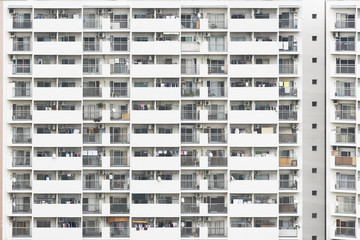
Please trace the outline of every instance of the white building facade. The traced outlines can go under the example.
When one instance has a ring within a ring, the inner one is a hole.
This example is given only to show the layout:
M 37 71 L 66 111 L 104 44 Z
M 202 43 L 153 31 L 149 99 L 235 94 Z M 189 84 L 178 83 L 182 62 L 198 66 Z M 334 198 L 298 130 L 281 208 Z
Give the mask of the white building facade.
M 312 12 L 305 12 L 302 1 L 170 1 L 5 1 L 2 14 L 4 23 L 3 120 L 3 239 L 154 239 L 272 239 L 325 239 L 325 219 L 322 193 L 315 201 L 308 188 L 320 191 L 325 185 L 325 180 L 316 182 L 310 177 L 304 177 L 304 168 L 310 175 L 312 158 L 303 156 L 311 151 L 307 146 L 321 145 L 324 139 L 319 134 L 318 145 L 306 138 L 303 111 L 319 111 L 303 104 L 304 76 L 312 72 L 305 69 L 304 49 L 314 47 L 305 41 L 303 24 L 312 25 Z M 352 117 L 351 110 L 357 109 L 355 95 L 347 96 L 357 83 L 356 76 L 348 71 L 340 80 L 350 79 L 352 83 L 338 83 L 343 92 L 327 98 L 332 103 L 343 101 L 351 107 L 342 110 L 343 116 Z M 327 182 L 331 185 L 340 171 L 340 179 L 356 179 L 356 168 L 352 161 L 349 167 L 332 165 L 326 170 L 335 177 Z M 357 198 L 355 190 L 335 188 L 326 194 L 334 205 L 336 199 L 341 204 Z M 334 115 L 331 127 L 346 126 L 347 134 L 356 133 L 356 119 L 339 119 Z M 356 52 L 337 53 L 335 47 L 328 55 L 335 61 L 337 54 L 351 65 L 357 60 Z M 343 216 L 334 209 L 328 223 L 332 234 L 335 227 L 329 222 L 351 218 L 357 225 L 357 215 Z M 320 201 L 316 220 L 304 207 L 304 202 Z M 353 148 L 353 154 L 339 161 L 348 163 L 350 157 L 356 154 L 356 144 L 336 144 L 338 148 Z M 334 74 L 327 77 L 338 86 L 334 66 Z M 351 44 L 339 44 L 340 48 L 351 47 Z M 357 32 L 350 31 L 354 43 Z M 323 25 L 323 14 L 316 24 Z M 332 37 L 333 28 L 326 33 Z M 330 237 L 338 240 L 337 234 Z

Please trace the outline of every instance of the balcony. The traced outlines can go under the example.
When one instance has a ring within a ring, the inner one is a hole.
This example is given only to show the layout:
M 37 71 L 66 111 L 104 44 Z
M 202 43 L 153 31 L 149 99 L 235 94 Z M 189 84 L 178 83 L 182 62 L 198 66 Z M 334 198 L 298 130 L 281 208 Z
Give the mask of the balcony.
M 282 29 L 298 29 L 298 19 L 279 19 L 279 28 Z
M 287 156 L 280 156 L 279 159 L 279 167 L 296 167 L 298 166 L 298 162 L 296 158 L 295 157 Z
M 131 142 L 133 146 L 140 147 L 159 147 L 168 146 L 166 147 L 174 146 L 174 147 L 178 146 L 180 142 L 179 143 L 180 138 L 179 134 L 133 134 L 132 137 Z
M 55 158 L 51 157 L 33 157 L 33 169 L 36 170 L 56 170 L 61 169 L 65 171 L 68 170 L 81 170 L 82 168 L 82 162 L 81 157 L 61 157 L 59 156 Z
M 101 238 L 102 234 L 102 230 L 100 227 L 83 227 L 82 230 L 82 237 L 84 238 Z M 81 238 L 81 237 L 79 238 L 80 240 Z
M 31 134 L 29 134 L 23 133 L 25 134 L 19 133 L 15 133 L 14 135 L 13 133 L 12 142 L 14 144 L 30 144 L 32 143 L 32 139 Z
M 349 227 L 337 226 L 335 230 L 335 236 L 337 237 L 344 238 L 342 237 L 351 238 L 355 238 L 356 236 L 356 231 L 355 227 Z
M 124 64 L 110 64 L 110 74 L 113 75 L 126 75 L 130 74 L 130 70 L 128 65 Z
M 288 75 L 297 75 L 298 73 L 298 69 L 296 64 L 279 64 L 279 74 Z
M 200 65 L 190 64 L 181 64 L 181 74 L 184 75 L 199 75 L 200 73 Z
M 31 96 L 31 88 L 29 87 L 13 87 L 12 90 L 12 97 L 17 98 L 30 98 Z
M 355 87 L 336 87 L 335 93 L 335 97 L 340 98 L 347 98 L 347 97 L 351 98 L 355 97 L 355 89 L 356 91 Z
M 132 75 L 135 77 L 159 77 L 157 78 L 164 77 L 175 77 L 179 75 L 179 64 L 132 64 L 131 67 Z
M 280 228 L 279 231 L 279 237 L 285 237 L 283 238 L 294 237 L 298 237 L 298 229 L 296 228 Z
M 135 170 L 170 170 L 177 169 L 180 167 L 179 158 L 177 157 L 132 157 L 131 160 L 131 168 Z
M 347 120 L 352 121 L 356 120 L 356 111 L 355 109 L 353 110 L 336 110 L 335 113 L 335 120 Z
M 15 121 L 27 121 L 32 120 L 32 118 L 31 111 L 29 110 L 13 110 L 12 116 L 12 120 Z
M 221 143 L 219 144 L 225 143 L 227 142 L 226 138 L 226 134 L 220 133 L 211 133 L 211 131 L 208 135 L 208 143 L 211 144 L 217 144 Z
M 33 192 L 36 193 L 43 193 L 45 194 L 50 193 L 54 191 L 54 189 L 58 189 L 55 191 L 58 193 L 79 193 L 82 191 L 81 186 L 81 181 L 79 180 L 48 180 L 50 181 L 44 180 L 34 180 L 33 183 Z
M 101 167 L 102 165 L 101 156 L 85 155 L 83 155 L 82 159 L 83 161 L 82 166 L 85 167 Z
M 33 204 L 33 216 L 36 217 L 77 217 L 81 215 L 82 213 L 82 208 L 81 204 Z
M 249 203 L 245 204 L 229 204 L 228 207 L 228 212 L 231 218 L 232 217 L 272 217 L 276 215 L 278 215 L 278 205 L 275 203 L 270 203 L 272 204 L 266 203 L 262 204 L 254 203 Z
M 110 237 L 113 238 L 128 238 L 130 235 L 130 228 L 126 227 L 111 227 L 110 230 Z
M 181 227 L 181 237 L 184 238 L 199 238 L 200 234 L 200 228 L 198 227 Z
M 208 213 L 211 214 L 216 214 L 227 213 L 227 208 L 224 203 L 210 203 L 206 204 L 208 205 Z
M 29 203 L 17 203 L 13 202 L 12 207 L 12 213 L 15 214 L 30 214 L 32 213 L 31 204 Z
M 180 18 L 173 16 L 174 17 L 164 19 L 158 18 L 160 19 L 154 19 L 156 18 L 148 19 L 150 18 L 145 19 L 137 18 L 131 19 L 131 28 L 136 30 L 137 31 L 141 32 L 145 32 L 149 30 L 148 26 L 151 26 L 153 32 L 169 32 L 180 31 Z
M 280 203 L 279 206 L 279 213 L 282 214 L 296 214 L 297 212 L 297 204 L 295 203 Z
M 178 192 L 180 191 L 179 187 L 180 187 L 179 181 L 177 180 L 163 180 L 159 181 L 155 180 L 132 180 L 131 183 L 132 192 L 135 193 L 169 193 Z
M 12 167 L 31 167 L 31 160 L 30 156 L 13 156 L 12 159 Z
M 111 133 L 110 136 L 110 144 L 128 144 L 130 140 L 129 139 L 129 134 L 125 133 Z
M 277 19 L 229 19 L 229 30 L 236 32 L 256 32 L 277 31 L 278 27 L 279 24 Z
M 80 41 L 70 42 L 60 42 L 56 41 L 46 42 L 39 42 L 35 41 L 33 45 L 33 52 L 35 52 L 38 54 L 42 54 L 46 55 L 51 54 L 60 54 L 58 53 L 72 55 L 78 54 L 82 54 L 82 44 Z
M 242 99 L 251 100 L 274 100 L 278 98 L 278 92 L 276 87 L 229 87 L 228 90 L 229 99 L 234 100 L 244 100 Z
M 58 87 L 48 88 L 36 87 L 34 88 L 33 89 L 33 95 L 34 100 L 80 100 L 82 97 L 81 93 L 82 89 L 79 87 Z
M 356 188 L 356 180 L 348 180 L 338 179 L 336 180 L 335 189 L 338 190 L 355 190 Z
M 279 189 L 282 190 L 297 190 L 298 188 L 298 184 L 296 180 L 288 180 L 280 179 L 279 182 Z
M 39 147 L 52 147 L 56 146 L 71 147 L 77 147 L 81 146 L 82 143 L 81 134 L 34 134 L 33 137 L 33 145 Z
M 128 180 L 116 179 L 114 179 L 110 181 L 110 190 L 129 190 L 130 187 L 129 184 Z
M 208 166 L 211 167 L 227 167 L 228 164 L 227 157 L 215 156 L 211 157 L 209 157 L 208 160 Z
M 354 28 L 355 28 L 355 20 L 336 20 L 335 24 L 335 28 L 338 29 Z
M 81 65 L 79 64 L 35 64 L 33 67 L 33 74 L 38 77 L 78 77 L 82 76 Z
M 231 156 L 229 159 L 229 168 L 232 169 L 253 170 L 253 169 L 262 170 L 273 170 L 277 169 L 277 165 L 278 159 L 276 156 L 270 155 L 265 155 L 263 156 L 245 157 Z
M 182 203 L 181 206 L 181 214 L 199 214 L 200 210 L 199 204 L 198 206 L 196 203 Z
M 27 238 L 31 237 L 31 228 L 29 227 L 12 227 L 12 237 L 15 238 L 21 238 L 23 237 Z
M 13 41 L 13 48 L 12 50 L 17 52 L 17 51 L 21 52 L 26 51 L 30 51 L 32 50 L 31 45 L 31 41 Z
M 32 27 L 32 21 L 29 19 L 23 19 L 21 20 L 17 18 L 14 18 L 12 22 L 12 25 L 13 29 L 31 29 Z
M 82 121 L 82 111 L 80 110 L 47 110 L 49 111 L 43 110 L 45 111 L 33 111 L 33 122 L 36 123 L 53 123 L 51 124 L 60 123 L 69 123 L 67 124 L 74 123 L 81 123 Z
M 297 41 L 280 41 L 279 44 L 279 51 L 282 52 L 297 52 L 298 50 L 298 45 Z
M 179 211 L 179 204 L 132 204 L 131 207 L 131 213 L 132 217 L 151 217 L 155 216 L 160 217 L 172 217 L 178 215 Z
M 102 134 L 100 133 L 84 133 L 83 136 L 83 143 L 86 144 L 101 144 L 102 142 Z
M 229 183 L 229 190 L 231 193 L 248 192 L 250 188 L 253 193 L 277 193 L 278 191 L 278 181 L 276 180 L 234 180 Z
M 86 29 L 90 29 L 88 30 L 95 29 L 101 29 L 102 27 L 101 20 L 99 19 L 90 19 L 84 18 L 83 21 L 83 28 Z
M 81 239 L 81 235 L 82 229 L 79 227 L 73 227 L 69 228 L 65 227 L 60 227 L 56 228 L 54 227 L 48 228 L 34 227 L 33 229 L 32 227 L 33 235 L 33 239 L 44 240 L 46 240 L 50 238 L 54 240 L 60 240 L 65 238 L 70 239 Z
M 157 41 L 141 42 L 133 41 L 131 44 L 132 50 L 132 54 L 179 54 L 180 50 L 179 52 L 180 45 L 179 41 Z
M 297 144 L 297 134 L 295 133 L 292 133 L 288 134 L 279 134 L 279 144 Z
M 220 75 L 227 74 L 227 70 L 228 66 L 227 65 L 219 64 L 208 64 L 207 66 L 208 70 L 208 74 L 211 75 L 215 75 L 219 74 Z
M 101 42 L 99 41 L 84 41 L 83 44 L 83 51 L 86 52 L 100 52 L 101 50 Z
M 245 236 L 249 239 L 254 240 L 263 240 L 265 235 L 267 239 L 278 239 L 279 237 L 279 229 L 275 227 L 268 227 L 264 226 L 266 227 L 246 228 L 232 228 L 232 227 L 228 229 L 229 233 L 229 240 L 234 240 L 238 239 L 239 236 Z
M 336 64 L 336 73 L 339 74 L 355 74 L 355 64 Z
M 128 157 L 118 156 L 111 156 L 110 159 L 110 167 L 128 167 L 129 165 L 129 161 Z
M 355 41 L 345 41 L 337 40 L 335 43 L 335 50 L 338 51 L 355 51 Z
M 239 123 L 251 123 L 258 124 L 256 123 L 262 124 L 269 123 L 276 123 L 278 122 L 279 114 L 275 111 L 270 110 L 266 111 L 255 110 L 249 111 L 240 111 L 231 110 L 233 111 L 229 111 L 229 122 L 241 124 Z
M 82 206 L 82 214 L 101 214 L 102 212 L 101 205 L 99 203 L 87 204 L 83 203 Z
M 129 205 L 128 203 L 110 203 L 109 206 L 110 210 L 110 214 L 129 214 L 130 210 Z M 104 210 L 104 207 L 103 208 Z
M 168 100 L 166 101 L 173 100 L 178 100 L 180 97 L 180 89 L 177 87 L 151 87 L 145 88 L 139 87 L 135 87 L 131 89 L 131 95 L 132 99 L 137 100 L 151 100 L 156 99 L 160 101 L 163 100 Z
M 221 227 L 208 227 L 208 237 L 211 238 L 223 238 L 227 236 L 226 229 L 227 228 Z
M 31 65 L 29 64 L 12 64 L 10 65 L 12 69 L 10 72 L 14 75 L 28 75 L 32 74 L 32 72 Z
M 153 123 L 169 123 L 180 122 L 180 111 L 178 110 L 167 110 L 169 111 L 163 110 L 149 110 L 145 111 L 137 110 L 131 112 L 134 123 L 144 123 L 148 124 Z
M 243 78 L 249 77 L 247 78 L 254 77 L 274 77 L 278 76 L 278 69 L 277 64 L 230 64 L 229 67 L 229 75 L 232 77 L 245 77 Z
M 295 87 L 279 87 L 279 96 L 285 98 L 289 98 L 293 97 L 294 98 L 298 97 L 298 89 Z
M 30 190 L 32 189 L 31 182 L 30 180 L 23 180 L 17 179 L 16 181 L 12 183 L 12 190 Z
M 201 44 L 197 42 L 181 42 L 181 52 L 200 52 L 201 46 Z
M 83 113 L 83 120 L 86 121 L 93 121 L 98 122 L 102 120 L 102 111 L 98 109 L 94 110 L 84 110 Z
M 226 97 L 225 87 L 207 87 L 208 92 L 208 96 L 209 98 L 213 98 Z M 210 111 L 209 116 L 209 121 L 210 119 L 210 115 L 214 115 L 217 113 L 216 112 L 220 112 L 218 111 Z M 225 117 L 225 114 L 223 111 L 222 118 L 226 118 Z M 215 118 L 214 120 L 216 120 Z M 222 119 L 224 120 L 226 119 Z
M 64 19 L 66 18 L 52 19 L 38 19 L 36 18 L 34 19 L 33 28 L 35 32 L 48 32 L 50 28 L 52 32 L 60 32 L 64 31 L 64 26 L 67 26 L 66 31 L 69 32 L 81 32 L 82 30 L 82 19 L 79 13 L 76 18 L 72 18 Z
M 279 120 L 282 121 L 297 121 L 298 119 L 298 114 L 296 110 L 279 110 Z
M 251 147 L 260 146 L 258 147 L 273 146 L 277 146 L 278 142 L 278 139 L 277 134 L 258 134 L 254 133 L 252 134 L 230 134 L 229 137 L 229 145 L 232 146 L 239 146 L 247 147 L 245 146 Z
M 335 166 L 344 167 L 356 167 L 356 157 L 344 157 L 336 156 L 334 160 L 335 160 Z
M 229 42 L 229 52 L 232 54 L 246 55 L 259 54 L 271 54 L 276 55 L 277 53 L 278 43 L 275 38 L 274 41 L 233 41 Z
M 101 189 L 101 185 L 99 180 L 84 180 L 83 183 L 83 190 L 99 190 Z
M 353 133 L 336 133 L 336 143 L 355 143 L 355 134 Z
M 132 228 L 130 229 L 130 233 L 131 239 L 152 239 L 161 240 L 178 239 L 180 235 L 180 227 L 157 227 L 149 228 L 146 230 L 136 230 L 136 228 Z

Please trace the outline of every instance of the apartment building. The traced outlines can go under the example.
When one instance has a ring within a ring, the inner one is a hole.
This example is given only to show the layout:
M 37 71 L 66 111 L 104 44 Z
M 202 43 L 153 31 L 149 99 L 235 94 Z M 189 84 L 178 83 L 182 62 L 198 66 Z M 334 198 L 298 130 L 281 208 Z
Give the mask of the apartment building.
M 359 237 L 359 185 L 358 180 L 359 134 L 358 127 L 359 121 L 358 112 L 359 96 L 358 89 L 359 85 L 358 78 L 359 71 L 358 62 L 358 52 L 359 10 L 360 6 L 358 2 L 354 1 L 329 1 L 326 5 L 327 16 L 326 29 L 326 33 L 327 45 L 326 43 L 327 73 L 326 79 L 327 85 L 326 91 L 327 117 L 327 144 L 326 148 L 327 164 L 327 227 L 328 225 L 327 234 L 330 239 L 347 239 Z
M 304 49 L 315 48 L 304 40 L 303 24 L 322 26 L 324 17 L 321 8 L 317 14 L 323 18 L 313 23 L 312 13 L 303 12 L 306 3 L 299 1 L 133 1 L 5 1 L 2 14 L 4 43 L 3 86 L 3 239 L 160 239 L 252 239 L 325 239 L 325 214 L 321 196 L 308 196 L 312 188 L 321 192 L 326 179 L 317 181 L 305 176 L 314 159 L 307 146 L 324 144 L 321 131 L 314 140 L 304 136 L 304 112 L 319 111 L 304 105 L 305 82 L 304 57 Z M 341 78 L 350 79 L 350 83 L 331 78 L 338 88 L 348 89 L 329 98 L 327 102 L 352 105 L 346 110 L 339 107 L 340 116 L 354 116 L 348 110 L 355 111 L 356 98 L 345 93 L 354 93 L 356 52 L 347 44 L 336 42 L 336 47 L 348 47 L 349 52 L 332 51 L 339 59 L 339 71 L 348 71 Z M 342 205 L 336 209 L 349 209 L 343 205 L 357 198 L 355 190 L 337 188 L 327 194 Z M 332 173 L 340 180 L 355 181 L 356 169 L 354 161 L 349 166 L 331 167 L 327 171 Z M 355 141 L 355 119 L 336 119 L 330 125 L 339 125 L 339 133 Z M 342 234 L 345 219 L 357 223 L 356 213 L 334 212 L 330 217 L 340 224 Z M 334 146 L 346 150 L 350 155 L 337 161 L 344 163 L 357 152 L 355 142 L 347 142 Z M 317 201 L 318 218 L 309 220 L 310 214 L 303 206 Z M 356 31 L 348 28 L 335 31 L 347 31 L 354 47 Z M 318 151 L 319 174 L 324 168 L 324 155 Z M 327 152 L 342 152 L 328 148 Z M 319 88 L 317 93 L 321 96 L 323 89 Z M 349 11 L 356 13 L 356 6 Z M 330 229 L 339 229 L 330 224 Z

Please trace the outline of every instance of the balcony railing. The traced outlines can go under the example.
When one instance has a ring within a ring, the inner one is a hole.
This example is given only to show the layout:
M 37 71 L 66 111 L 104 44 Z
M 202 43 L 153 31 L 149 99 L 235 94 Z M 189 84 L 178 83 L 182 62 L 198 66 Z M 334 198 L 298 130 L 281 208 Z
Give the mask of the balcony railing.
M 225 88 L 223 87 L 209 87 L 208 90 L 208 97 L 224 97 L 225 95 Z
M 29 110 L 13 110 L 12 120 L 21 120 L 19 121 L 24 120 L 31 120 L 32 118 L 31 111 Z
M 117 179 L 113 179 L 112 181 L 111 179 L 110 185 L 110 189 L 113 190 L 129 190 L 129 185 L 127 180 Z
M 13 134 L 12 143 L 15 144 L 19 143 L 24 144 L 31 144 L 32 141 L 31 134 L 23 134 L 17 133 L 19 134 Z
M 210 214 L 217 213 L 227 213 L 227 208 L 224 203 L 208 203 L 208 213 L 212 213 Z
M 97 190 L 101 189 L 100 181 L 98 180 L 84 180 L 83 183 L 83 189 L 86 190 Z
M 339 143 L 355 143 L 355 134 L 353 133 L 336 133 L 336 142 Z
M 355 214 L 356 212 L 356 207 L 355 203 L 349 203 L 341 202 L 337 207 L 336 205 L 335 212 L 336 213 L 351 214 Z
M 298 186 L 297 181 L 295 180 L 286 180 L 280 179 L 279 184 L 280 182 L 279 186 L 280 190 L 297 190 Z
M 129 134 L 125 133 L 111 133 L 110 138 L 110 143 L 114 144 L 115 143 L 129 143 Z
M 181 42 L 181 51 L 184 52 L 199 52 L 200 50 L 200 43 L 196 42 Z
M 29 64 L 12 64 L 12 73 L 15 74 L 31 74 L 31 65 Z
M 199 96 L 199 89 L 195 88 L 196 87 L 191 88 L 187 87 L 182 87 L 181 92 L 181 96 L 184 97 L 194 97 Z
M 190 237 L 194 237 L 198 238 L 200 234 L 200 228 L 196 227 L 182 227 L 181 230 L 181 237 L 186 237 L 184 238 Z
M 199 75 L 200 73 L 200 69 L 199 65 L 195 65 L 181 64 L 181 74 L 186 75 Z
M 226 143 L 226 141 L 225 134 L 221 133 L 209 133 L 208 136 L 208 142 L 211 143 Z
M 83 64 L 83 73 L 86 74 L 101 74 L 101 65 L 99 64 Z
M 219 111 L 209 110 L 208 116 L 208 120 L 212 121 L 215 120 L 226 120 L 227 118 L 227 113 L 226 115 L 225 111 Z
M 193 190 L 197 189 L 197 184 L 196 180 L 181 180 L 181 189 L 184 190 Z
M 355 87 L 337 87 L 336 89 L 335 96 L 338 97 L 355 97 Z
M 284 51 L 291 52 L 296 52 L 298 49 L 297 42 L 293 41 L 280 41 L 279 51 L 281 51 L 286 52 Z M 275 41 L 277 40 L 272 40 Z
M 30 230 L 32 228 L 28 227 L 12 227 L 12 236 L 15 237 L 31 237 Z
M 110 213 L 113 214 L 125 214 L 129 213 L 129 207 L 127 203 L 111 203 L 110 206 Z
M 102 134 L 98 133 L 84 133 L 83 136 L 83 143 L 86 144 L 101 144 L 102 142 Z
M 15 203 L 15 201 L 12 205 L 12 212 L 15 213 L 31 213 L 31 204 L 29 203 Z
M 83 51 L 86 52 L 96 52 L 101 51 L 101 45 L 99 41 L 84 41 L 83 44 Z
M 335 113 L 335 119 L 338 120 L 355 120 L 356 118 L 356 111 L 355 109 L 353 110 L 336 110 Z
M 181 28 L 186 29 L 199 29 L 200 27 L 200 20 L 196 20 L 196 21 L 189 19 L 190 20 L 184 19 L 182 19 L 181 22 Z
M 298 70 L 297 72 L 297 65 L 293 64 L 279 64 L 279 74 L 297 74 Z
M 110 73 L 115 75 L 116 74 L 122 75 L 126 75 L 130 73 L 128 65 L 122 64 L 110 64 Z
M 124 97 L 129 97 L 129 89 L 126 87 L 112 87 L 110 91 L 111 97 L 117 98 Z
M 298 19 L 279 19 L 279 28 L 282 29 L 297 29 L 298 27 Z
M 208 28 L 213 29 L 226 29 L 227 27 L 227 22 L 224 20 L 209 20 L 208 23 Z
M 125 238 L 129 237 L 130 231 L 129 232 L 129 227 L 111 227 L 110 230 L 110 237 L 115 238 Z
M 15 87 L 13 88 L 13 92 L 12 96 L 15 97 L 31 97 L 31 88 L 29 87 Z
M 101 23 L 100 19 L 94 20 L 96 19 L 88 19 L 84 18 L 83 24 L 83 28 L 86 29 L 99 29 L 103 26 L 101 26 Z
M 279 120 L 292 121 L 296 121 L 298 119 L 298 115 L 296 110 L 280 110 L 279 113 Z
M 83 213 L 86 214 L 97 214 L 101 213 L 100 205 L 99 203 L 87 204 L 83 203 L 82 207 L 83 209 Z
M 335 166 L 339 166 L 354 167 L 356 166 L 356 158 L 354 157 L 342 157 L 336 156 L 335 159 Z
M 336 41 L 335 46 L 336 44 L 336 51 L 355 51 L 355 42 L 353 41 Z
M 287 156 L 279 156 L 279 167 L 297 167 L 297 159 L 295 157 Z
M 280 203 L 279 206 L 279 213 L 297 213 L 297 204 L 295 203 Z
M 298 235 L 298 229 L 296 228 L 280 228 L 279 231 L 279 237 L 297 237 Z
M 192 134 L 182 133 L 181 136 L 181 143 L 198 143 L 197 136 L 197 134 Z
M 226 65 L 218 64 L 209 64 L 208 67 L 208 74 L 227 74 L 227 67 Z
M 101 228 L 99 227 L 84 227 L 82 228 L 83 232 L 83 237 L 101 237 Z
M 295 133 L 292 133 L 288 134 L 279 134 L 279 143 L 282 144 L 296 144 L 297 142 L 297 134 Z
M 355 190 L 356 188 L 356 180 L 336 180 L 336 182 L 335 189 L 342 190 Z
M 224 190 L 226 189 L 226 185 L 224 180 L 208 180 L 208 189 L 211 190 Z
M 83 113 L 83 120 L 91 120 L 98 121 L 102 120 L 102 112 L 99 110 L 84 110 Z
M 12 157 L 12 166 L 15 167 L 30 167 L 31 165 L 31 163 L 30 156 L 15 156 L 17 157 Z
M 125 52 L 129 51 L 128 41 L 123 41 L 125 42 L 120 41 L 120 42 L 111 41 L 111 51 L 116 51 L 116 52 L 118 51 Z
M 208 166 L 211 167 L 226 167 L 227 165 L 227 157 L 215 156 L 217 157 L 209 157 L 208 162 Z
M 101 157 L 100 156 L 84 155 L 83 156 L 83 167 L 98 167 L 102 165 Z
M 111 156 L 110 159 L 110 166 L 113 167 L 124 167 L 129 166 L 129 162 L 127 157 L 119 156 Z
M 335 236 L 340 237 L 355 237 L 356 235 L 356 231 L 355 227 L 347 227 L 337 226 L 335 232 Z
M 13 41 L 13 51 L 31 51 L 31 41 Z
M 225 237 L 226 235 L 226 229 L 223 227 L 208 227 L 208 237 Z
M 111 29 L 128 29 L 129 27 L 129 23 L 128 19 L 111 19 Z
M 355 21 L 353 20 L 337 20 L 335 23 L 335 28 L 355 28 Z
M 195 156 L 183 156 L 185 155 L 181 156 L 181 167 L 199 167 L 199 159 Z
M 30 180 L 18 180 L 17 178 L 16 182 L 13 182 L 12 185 L 12 189 L 15 190 L 30 190 L 31 188 L 31 184 Z
M 32 22 L 29 18 L 29 20 L 22 20 L 14 19 L 13 22 L 13 28 L 16 29 L 28 29 L 32 28 Z
M 196 110 L 182 110 L 181 113 L 181 120 L 199 120 L 199 112 Z
M 182 203 L 181 206 L 181 213 L 186 214 L 198 214 L 199 212 L 199 206 L 195 203 Z
M 83 97 L 102 97 L 102 88 L 100 87 L 83 87 Z
M 297 94 L 298 92 L 296 87 L 279 87 L 279 96 L 282 97 L 297 97 Z
M 336 64 L 336 73 L 339 74 L 355 74 L 355 64 Z

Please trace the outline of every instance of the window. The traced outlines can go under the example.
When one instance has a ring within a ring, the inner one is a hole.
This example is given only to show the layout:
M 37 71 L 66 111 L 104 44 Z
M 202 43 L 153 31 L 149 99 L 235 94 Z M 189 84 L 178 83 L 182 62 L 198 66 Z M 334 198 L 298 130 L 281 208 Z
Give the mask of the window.
M 317 106 L 317 102 L 316 101 L 312 101 L 312 106 L 315 107 Z
M 61 62 L 61 64 L 75 64 L 75 59 L 62 59 Z
M 312 236 L 312 240 L 317 240 L 317 236 Z
M 312 213 L 312 218 L 317 218 L 317 213 Z
M 317 191 L 315 190 L 312 191 L 312 196 L 317 196 Z
M 317 146 L 312 146 L 312 151 L 317 151 Z
M 317 168 L 312 168 L 312 173 L 317 173 Z
M 317 124 L 312 124 L 312 129 L 317 129 Z
M 313 85 L 317 85 L 317 79 L 312 79 L 312 83 Z
M 317 63 L 317 58 L 312 58 L 312 63 Z
M 312 41 L 317 41 L 317 36 L 312 36 Z
M 312 14 L 312 19 L 317 19 L 317 14 Z M 313 240 L 314 240 L 314 239 L 313 238 Z

